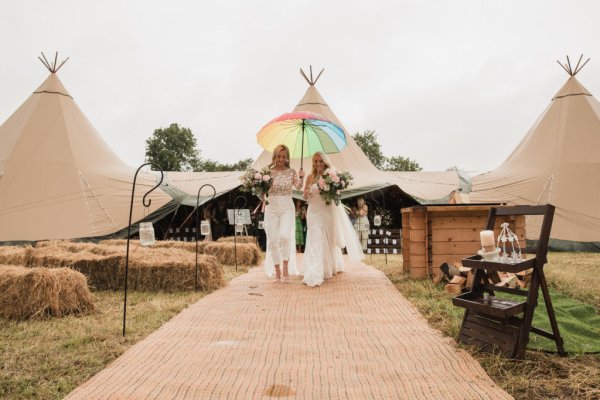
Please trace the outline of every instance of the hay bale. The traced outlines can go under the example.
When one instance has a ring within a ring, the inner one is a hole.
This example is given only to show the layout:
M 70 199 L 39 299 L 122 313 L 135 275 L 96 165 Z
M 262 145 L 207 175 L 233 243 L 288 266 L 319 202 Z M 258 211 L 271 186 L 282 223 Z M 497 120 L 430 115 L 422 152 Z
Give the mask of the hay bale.
M 126 245 L 127 240 L 125 239 L 109 239 L 105 240 L 102 240 L 98 243 L 102 245 L 115 246 L 121 246 L 125 247 Z M 132 242 L 134 241 L 129 241 Z
M 130 241 L 128 286 L 131 290 L 150 291 L 186 291 L 195 289 L 195 254 L 182 247 L 143 247 L 136 241 Z M 120 290 L 124 287 L 125 267 L 125 246 L 97 244 L 88 244 L 80 247 L 68 245 L 48 246 L 37 249 L 32 259 L 31 266 L 58 267 L 68 267 L 84 273 L 88 278 L 91 286 L 96 289 Z M 215 258 L 199 255 L 198 262 L 199 287 L 203 290 L 213 290 L 226 284 L 221 266 Z M 76 252 L 68 251 L 81 250 Z
M 256 244 L 256 237 L 252 236 L 229 236 L 227 237 L 221 237 L 217 239 L 217 242 L 234 242 L 234 241 L 238 243 L 252 243 Z
M 236 245 L 232 242 L 215 242 L 207 245 L 205 248 L 205 254 L 215 256 L 220 263 L 227 265 L 234 265 L 236 262 L 236 255 L 237 257 L 237 263 L 241 265 L 252 266 L 258 265 L 261 260 L 261 255 L 260 250 L 256 244 L 252 243 L 239 243 Z
M 183 291 L 195 289 L 195 254 L 182 249 L 143 248 L 143 250 L 130 254 L 129 267 L 129 274 L 128 286 L 135 290 L 162 291 Z M 211 291 L 225 285 L 226 283 L 221 265 L 215 257 L 200 254 L 198 258 L 198 286 L 200 290 Z M 124 275 L 124 261 L 121 266 Z
M 102 255 L 115 255 L 124 254 L 126 251 L 126 247 L 112 244 L 108 245 L 100 244 L 89 242 L 54 241 L 46 241 L 42 242 L 38 242 L 37 249 L 46 249 L 51 248 L 64 250 L 70 253 L 80 253 L 84 252 Z M 139 240 L 136 245 L 133 240 L 130 244 L 130 251 L 137 246 L 139 246 Z
M 99 246 L 90 243 L 86 244 L 87 246 L 81 246 L 72 243 L 68 245 L 49 245 L 33 249 L 32 253 L 28 260 L 26 267 L 35 268 L 69 268 L 83 273 L 88 279 L 89 284 L 95 289 L 104 290 L 110 289 L 115 290 L 120 288 L 119 267 L 125 256 L 124 254 L 97 254 L 93 252 L 93 246 Z
M 33 249 L 31 246 L 0 246 L 0 264 L 16 266 L 27 266 L 28 260 L 31 256 Z
M 28 268 L 17 266 L 1 266 L 0 271 L 0 317 L 8 319 L 23 320 L 53 316 L 58 317 L 71 314 L 80 314 L 94 310 L 93 297 L 88 287 L 86 277 L 79 272 L 66 268 L 51 269 L 41 268 Z
M 170 240 L 157 240 L 154 245 L 148 247 L 151 248 L 159 248 L 178 249 L 182 249 L 191 252 L 196 253 L 196 242 L 186 242 Z M 113 239 L 109 240 L 104 240 L 99 243 L 103 245 L 118 246 L 122 246 L 124 252 L 126 248 L 126 240 L 120 240 Z M 204 253 L 204 247 L 211 242 L 199 241 L 198 244 L 198 251 L 200 254 Z M 134 244 L 139 247 L 139 240 L 130 240 L 130 251 Z
M 119 290 L 124 288 L 126 241 L 119 243 L 113 240 L 101 244 L 65 242 L 48 242 L 41 246 L 27 250 L 25 254 L 20 256 L 24 261 L 24 266 L 32 268 L 71 268 L 84 274 L 92 288 L 100 290 Z M 139 245 L 139 241 L 130 241 L 128 284 L 132 290 L 155 291 L 159 290 L 168 291 L 195 290 L 195 244 L 178 242 L 168 243 L 161 247 L 144 247 Z M 216 258 L 199 255 L 198 262 L 199 287 L 203 290 L 213 290 L 226 284 L 221 266 Z M 190 251 L 190 246 L 194 246 L 194 252 Z
M 168 240 L 162 241 L 157 241 L 153 247 L 158 248 L 175 249 L 179 249 L 194 253 L 196 252 L 196 242 L 187 242 Z M 211 242 L 199 241 L 198 244 L 198 252 L 203 255 L 205 246 Z

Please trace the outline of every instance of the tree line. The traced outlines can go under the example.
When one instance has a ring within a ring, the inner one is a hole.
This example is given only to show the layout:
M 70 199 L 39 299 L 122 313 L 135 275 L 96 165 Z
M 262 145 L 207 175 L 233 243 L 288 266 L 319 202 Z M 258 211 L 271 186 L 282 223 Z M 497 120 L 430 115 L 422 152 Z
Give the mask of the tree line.
M 154 163 L 166 171 L 205 171 L 209 172 L 224 171 L 239 171 L 248 169 L 254 163 L 252 158 L 242 159 L 233 164 L 223 163 L 201 157 L 201 153 L 197 146 L 197 142 L 190 128 L 181 127 L 176 123 L 172 123 L 169 127 L 156 129 L 151 137 L 146 140 L 146 150 L 145 155 L 146 161 Z M 387 157 L 383 153 L 375 131 L 368 130 L 363 133 L 355 133 L 352 137 L 365 154 L 376 167 L 382 170 L 395 171 L 419 171 L 423 169 L 417 162 L 406 157 L 398 156 Z

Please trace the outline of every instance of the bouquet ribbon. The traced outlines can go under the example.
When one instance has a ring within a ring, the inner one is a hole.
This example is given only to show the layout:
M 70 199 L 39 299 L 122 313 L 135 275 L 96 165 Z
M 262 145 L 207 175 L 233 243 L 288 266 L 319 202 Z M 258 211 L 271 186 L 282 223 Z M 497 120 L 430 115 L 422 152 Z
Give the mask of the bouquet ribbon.
M 263 194 L 262 200 L 261 201 L 253 211 L 252 214 L 256 214 L 256 213 L 260 206 L 261 210 L 261 213 L 264 213 L 265 208 L 266 204 L 266 198 Z

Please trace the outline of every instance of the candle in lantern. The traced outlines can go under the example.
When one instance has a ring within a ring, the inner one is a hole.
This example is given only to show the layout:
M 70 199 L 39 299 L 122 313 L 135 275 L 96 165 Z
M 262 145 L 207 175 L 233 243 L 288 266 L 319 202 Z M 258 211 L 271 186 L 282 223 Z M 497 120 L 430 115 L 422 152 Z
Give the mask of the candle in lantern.
M 481 243 L 483 248 L 485 252 L 489 252 L 494 251 L 496 246 L 495 245 L 494 232 L 491 230 L 485 230 L 480 232 Z

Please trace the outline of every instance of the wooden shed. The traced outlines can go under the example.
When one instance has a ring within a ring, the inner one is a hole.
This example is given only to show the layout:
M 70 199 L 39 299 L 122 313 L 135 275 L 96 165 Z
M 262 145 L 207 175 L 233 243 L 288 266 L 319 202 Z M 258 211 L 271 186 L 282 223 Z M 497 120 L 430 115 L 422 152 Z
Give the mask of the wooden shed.
M 416 206 L 402 209 L 402 243 L 403 265 L 404 270 L 408 272 L 411 278 L 424 278 L 439 273 L 439 266 L 445 262 L 449 264 L 475 254 L 481 248 L 480 231 L 485 229 L 489 210 L 492 205 L 428 205 L 426 206 Z M 500 223 L 509 222 L 509 228 L 518 236 L 520 246 L 524 249 L 526 244 L 525 237 L 525 216 L 498 218 L 494 230 L 496 239 L 501 231 Z

